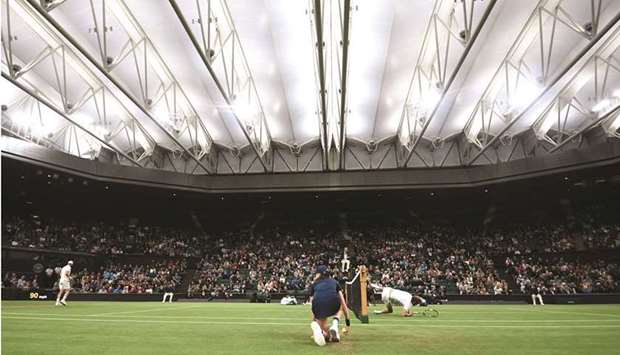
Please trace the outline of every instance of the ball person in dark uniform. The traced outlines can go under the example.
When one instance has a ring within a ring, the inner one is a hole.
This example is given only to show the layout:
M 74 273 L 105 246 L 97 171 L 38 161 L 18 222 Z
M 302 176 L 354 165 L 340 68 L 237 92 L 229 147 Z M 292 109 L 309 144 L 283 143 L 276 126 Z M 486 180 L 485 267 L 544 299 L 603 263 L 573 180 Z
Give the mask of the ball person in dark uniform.
M 327 266 L 323 265 L 319 265 L 316 270 L 315 279 L 309 289 L 310 298 L 312 306 L 313 320 L 311 327 L 313 334 L 313 338 L 317 345 L 322 346 L 326 344 L 326 339 L 337 343 L 340 339 L 338 328 L 340 318 L 344 313 L 348 323 L 348 310 L 341 287 L 337 281 L 330 276 Z M 331 326 L 329 325 L 328 318 L 334 316 Z

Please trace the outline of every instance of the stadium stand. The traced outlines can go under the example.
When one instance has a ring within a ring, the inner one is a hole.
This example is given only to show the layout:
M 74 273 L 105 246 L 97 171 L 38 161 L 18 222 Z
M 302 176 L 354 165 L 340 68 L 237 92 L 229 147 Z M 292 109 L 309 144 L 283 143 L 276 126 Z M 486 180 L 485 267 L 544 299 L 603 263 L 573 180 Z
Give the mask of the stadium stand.
M 441 299 L 451 294 L 466 295 L 501 295 L 527 293 L 532 286 L 542 287 L 543 292 L 553 294 L 620 292 L 620 271 L 618 263 L 599 258 L 597 252 L 614 250 L 620 246 L 620 224 L 614 224 L 594 215 L 587 215 L 580 226 L 570 229 L 563 223 L 540 225 L 509 225 L 484 232 L 434 224 L 411 224 L 401 220 L 386 220 L 373 222 L 349 220 L 345 238 L 335 232 L 339 228 L 333 224 L 310 221 L 308 225 L 283 226 L 263 220 L 263 227 L 205 234 L 182 228 L 135 225 L 107 225 L 103 222 L 77 222 L 63 223 L 39 216 L 11 216 L 3 225 L 3 244 L 12 249 L 39 249 L 80 252 L 95 255 L 113 256 L 120 260 L 78 268 L 75 287 L 78 292 L 111 293 L 156 293 L 168 287 L 187 293 L 188 297 L 214 299 L 249 294 L 265 295 L 305 290 L 313 274 L 313 266 L 322 261 L 337 268 L 344 247 L 348 248 L 352 265 L 367 265 L 372 278 L 384 284 L 422 294 L 432 299 Z M 2 287 L 33 289 L 40 287 L 39 276 L 30 272 L 22 273 L 6 269 Z M 125 262 L 122 257 L 136 255 L 167 257 L 165 261 L 136 263 Z M 342 273 L 336 272 L 338 278 L 346 277 Z M 186 272 L 190 277 L 182 282 Z M 54 268 L 60 265 L 43 265 Z

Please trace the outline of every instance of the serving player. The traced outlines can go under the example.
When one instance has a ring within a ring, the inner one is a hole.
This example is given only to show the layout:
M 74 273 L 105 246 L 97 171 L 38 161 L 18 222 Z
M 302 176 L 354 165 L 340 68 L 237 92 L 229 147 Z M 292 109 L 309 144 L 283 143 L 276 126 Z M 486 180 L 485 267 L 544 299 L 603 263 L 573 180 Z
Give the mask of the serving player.
M 375 314 L 382 314 L 393 313 L 393 308 L 392 303 L 399 303 L 404 307 L 403 316 L 406 317 L 412 317 L 414 314 L 411 310 L 414 304 L 417 304 L 421 306 L 426 306 L 427 302 L 424 298 L 417 296 L 405 291 L 379 285 L 371 282 L 370 286 L 377 292 L 381 292 L 382 301 L 386 304 L 386 309 L 382 311 L 375 311 Z
M 70 292 L 71 288 L 71 270 L 73 265 L 73 261 L 69 260 L 65 266 L 61 269 L 60 274 L 59 287 L 59 291 L 57 296 L 56 305 L 57 306 L 61 305 L 66 306 L 66 300 Z
M 340 317 L 344 314 L 347 322 L 347 326 L 349 326 L 348 308 L 339 283 L 329 275 L 328 268 L 324 265 L 318 265 L 314 281 L 309 289 L 310 299 L 312 306 L 313 319 L 311 326 L 314 341 L 318 345 L 323 347 L 326 343 L 326 338 L 337 343 L 340 339 L 339 331 L 338 329 Z M 328 317 L 333 317 L 331 327 L 328 321 Z

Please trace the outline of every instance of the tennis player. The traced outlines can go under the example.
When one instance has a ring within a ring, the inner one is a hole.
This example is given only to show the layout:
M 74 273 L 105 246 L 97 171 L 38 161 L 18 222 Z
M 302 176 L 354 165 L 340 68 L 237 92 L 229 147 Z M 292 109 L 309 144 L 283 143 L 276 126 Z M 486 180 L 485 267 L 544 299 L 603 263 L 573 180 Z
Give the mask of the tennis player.
M 69 260 L 67 264 L 61 270 L 60 274 L 59 287 L 59 291 L 57 296 L 56 305 L 57 306 L 61 305 L 66 306 L 66 301 L 71 289 L 71 270 L 73 265 L 73 261 Z
M 392 303 L 400 304 L 404 307 L 403 316 L 406 317 L 412 317 L 414 314 L 411 310 L 414 304 L 422 306 L 426 306 L 427 302 L 424 298 L 417 296 L 405 291 L 383 286 L 372 282 L 370 285 L 375 291 L 381 293 L 382 300 L 386 305 L 386 309 L 382 311 L 375 311 L 375 314 L 384 314 L 393 313 L 393 308 Z
M 313 282 L 309 289 L 310 299 L 312 306 L 313 320 L 311 324 L 312 334 L 315 343 L 320 346 L 324 346 L 327 340 L 335 342 L 340 342 L 339 325 L 340 318 L 343 314 L 349 327 L 349 313 L 343 293 L 338 282 L 330 276 L 327 266 L 323 265 L 319 265 L 316 270 L 316 274 Z M 333 317 L 332 323 L 329 327 L 328 317 Z

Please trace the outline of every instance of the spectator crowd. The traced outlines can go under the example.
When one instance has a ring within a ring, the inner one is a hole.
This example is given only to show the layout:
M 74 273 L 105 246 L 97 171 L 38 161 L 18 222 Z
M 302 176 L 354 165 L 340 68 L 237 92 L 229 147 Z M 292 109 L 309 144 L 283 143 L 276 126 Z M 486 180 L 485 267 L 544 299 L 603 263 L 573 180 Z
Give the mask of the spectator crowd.
M 174 289 L 182 283 L 182 275 L 185 270 L 187 265 L 187 261 L 171 260 L 151 264 L 141 265 L 137 265 L 117 263 L 110 263 L 94 272 L 90 272 L 86 270 L 77 273 L 74 277 L 76 281 L 74 286 L 78 292 L 93 293 L 159 293 Z
M 415 226 L 404 224 L 384 224 L 373 222 L 354 227 L 347 231 L 347 239 L 308 227 L 300 227 L 284 229 L 276 226 L 261 232 L 239 232 L 217 239 L 200 263 L 197 273 L 188 290 L 189 295 L 211 297 L 255 290 L 259 292 L 281 292 L 304 289 L 311 281 L 313 266 L 319 263 L 330 264 L 333 270 L 339 270 L 344 248 L 347 248 L 352 265 L 367 265 L 372 279 L 386 285 L 438 297 L 450 292 L 465 295 L 497 295 L 529 291 L 528 287 L 521 287 L 522 281 L 509 265 L 502 265 L 502 257 L 507 255 L 516 260 L 532 256 L 576 252 L 579 244 L 584 249 L 604 250 L 618 247 L 620 243 L 620 225 L 600 226 L 587 232 L 569 232 L 563 224 L 539 226 L 514 226 L 481 234 L 471 231 L 458 231 L 452 227 L 429 226 Z M 614 264 L 598 266 L 590 261 L 573 261 L 569 263 L 558 260 L 550 264 L 547 257 L 539 257 L 539 262 L 547 268 L 555 270 L 555 276 L 552 280 L 555 284 L 606 285 L 574 288 L 572 292 L 611 292 L 620 290 L 618 267 Z M 541 284 L 549 274 L 529 272 L 530 284 Z M 567 293 L 568 289 L 556 288 L 542 289 L 549 293 Z M 541 269 L 530 265 L 528 271 Z M 342 277 L 342 271 L 336 271 L 336 277 Z M 583 243 L 587 240 L 596 240 L 591 243 Z
M 115 261 L 91 270 L 74 271 L 74 288 L 81 292 L 108 293 L 155 293 L 178 288 L 186 271 L 192 269 L 193 279 L 187 280 L 189 297 L 228 297 L 237 293 L 257 292 L 262 294 L 305 290 L 311 281 L 316 264 L 329 264 L 338 279 L 348 275 L 340 269 L 345 247 L 353 270 L 358 265 L 366 265 L 374 282 L 411 291 L 440 298 L 447 293 L 467 295 L 495 295 L 524 292 L 536 288 L 551 294 L 606 292 L 620 292 L 620 271 L 617 260 L 609 262 L 594 258 L 580 258 L 578 253 L 603 251 L 620 247 L 620 223 L 600 223 L 594 218 L 584 217 L 580 228 L 569 227 L 563 223 L 539 225 L 516 224 L 488 230 L 484 232 L 436 224 L 428 225 L 401 220 L 376 221 L 356 220 L 346 227 L 325 223 L 292 223 L 288 225 L 270 224 L 238 230 L 208 234 L 185 228 L 137 225 L 112 225 L 100 222 L 62 223 L 49 220 L 12 217 L 3 221 L 3 246 L 85 252 L 98 255 L 115 256 L 114 260 L 133 254 L 168 257 L 167 261 L 142 264 L 131 264 Z M 40 286 L 37 274 L 8 272 L 3 279 L 3 287 L 34 289 Z
M 122 294 L 145 293 L 158 293 L 175 290 L 181 283 L 183 279 L 183 274 L 187 266 L 187 262 L 182 260 L 169 260 L 160 262 L 144 264 L 130 264 L 115 262 L 110 262 L 94 271 L 82 270 L 73 272 L 72 279 L 72 287 L 75 292 L 107 294 L 118 293 Z M 51 279 L 50 288 L 58 288 L 59 268 L 55 270 L 49 269 L 49 274 L 28 272 L 7 272 L 3 281 L 3 287 L 10 287 L 25 290 L 36 289 L 44 285 L 39 282 L 39 278 Z
M 196 232 L 189 229 L 173 227 L 131 225 L 130 223 L 114 225 L 102 222 L 62 222 L 37 218 L 27 218 L 13 217 L 3 222 L 2 241 L 4 246 L 75 251 L 105 255 L 139 254 L 175 257 L 194 257 L 201 256 L 202 249 L 201 244 L 204 239 Z
M 620 277 L 620 268 L 618 263 L 609 263 L 603 260 L 566 260 L 562 257 L 552 256 L 518 256 L 513 258 L 507 257 L 505 262 L 507 273 L 513 276 L 516 283 L 522 293 L 530 293 L 534 290 L 547 294 L 603 293 L 620 291 L 619 285 Z

